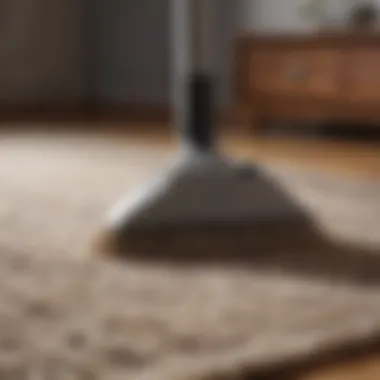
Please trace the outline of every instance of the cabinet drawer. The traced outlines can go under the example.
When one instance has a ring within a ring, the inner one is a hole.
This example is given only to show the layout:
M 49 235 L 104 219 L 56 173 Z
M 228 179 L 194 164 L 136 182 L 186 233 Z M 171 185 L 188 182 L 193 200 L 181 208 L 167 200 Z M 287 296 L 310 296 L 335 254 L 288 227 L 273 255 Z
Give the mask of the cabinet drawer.
M 255 51 L 251 56 L 250 63 L 250 87 L 253 91 L 270 92 L 274 92 L 278 91 L 279 85 L 278 78 L 279 80 L 279 73 L 282 69 L 281 59 L 283 58 L 283 53 L 264 49 Z
M 345 97 L 353 101 L 377 102 L 380 101 L 380 51 L 374 48 L 368 47 L 370 48 L 358 48 L 348 53 L 347 54 L 346 66 L 347 90 L 345 93 Z
M 339 67 L 341 55 L 339 51 L 324 49 L 298 49 L 290 50 L 284 49 L 278 51 L 264 50 L 253 52 L 251 59 L 251 75 L 250 82 L 252 91 L 290 95 L 331 96 L 336 96 L 339 91 Z

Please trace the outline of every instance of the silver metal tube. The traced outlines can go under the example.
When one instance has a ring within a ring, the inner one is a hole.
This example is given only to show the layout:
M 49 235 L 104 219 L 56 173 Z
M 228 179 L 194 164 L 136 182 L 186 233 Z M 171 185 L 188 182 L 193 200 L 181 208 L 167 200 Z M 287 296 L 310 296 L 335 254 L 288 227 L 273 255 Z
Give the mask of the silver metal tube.
M 172 103 L 176 129 L 180 131 L 182 137 L 182 141 L 185 146 L 195 146 L 205 148 L 211 146 L 212 114 L 212 107 L 211 80 L 213 65 L 213 26 L 212 17 L 214 0 L 171 0 L 172 38 L 172 52 L 173 56 L 172 63 Z
M 199 74 L 211 74 L 213 70 L 214 44 L 214 35 L 215 31 L 213 19 L 215 13 L 213 8 L 215 0 L 171 0 L 172 37 L 173 67 L 173 74 L 178 76 L 178 73 Z
M 174 126 L 176 131 L 183 135 L 189 120 L 189 94 L 186 87 L 188 76 L 191 71 L 191 63 L 190 34 L 189 32 L 190 26 L 188 14 L 189 14 L 189 0 L 171 0 L 171 18 L 171 28 L 170 33 L 172 45 L 171 50 L 172 59 L 171 60 L 171 84 L 172 112 L 174 120 Z
M 196 72 L 210 75 L 212 71 L 213 61 L 213 54 L 214 40 L 213 36 L 214 32 L 213 24 L 213 16 L 216 12 L 213 12 L 213 6 L 214 0 L 192 0 L 192 18 L 191 22 L 193 41 L 192 40 L 193 48 L 193 67 Z

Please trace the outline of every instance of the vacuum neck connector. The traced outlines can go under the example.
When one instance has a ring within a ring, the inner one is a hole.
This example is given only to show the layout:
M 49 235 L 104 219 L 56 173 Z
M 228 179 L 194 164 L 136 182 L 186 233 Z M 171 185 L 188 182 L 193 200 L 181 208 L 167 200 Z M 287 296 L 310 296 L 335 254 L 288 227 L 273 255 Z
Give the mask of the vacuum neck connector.
M 213 118 L 212 86 L 211 79 L 208 75 L 200 73 L 196 73 L 189 76 L 187 85 L 188 95 L 188 113 L 187 124 L 184 129 L 184 138 L 190 147 L 194 148 L 197 150 L 211 150 L 213 146 L 213 127 L 214 123 Z

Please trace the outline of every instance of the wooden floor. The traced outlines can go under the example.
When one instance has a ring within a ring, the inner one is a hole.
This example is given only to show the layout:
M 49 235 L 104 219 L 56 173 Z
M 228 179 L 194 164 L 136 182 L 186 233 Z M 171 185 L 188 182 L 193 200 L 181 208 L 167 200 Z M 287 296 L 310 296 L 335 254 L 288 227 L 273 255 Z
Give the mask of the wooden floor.
M 219 143 L 221 150 L 235 157 L 268 163 L 300 166 L 319 170 L 336 172 L 347 175 L 362 176 L 369 178 L 380 178 L 380 133 L 378 138 L 360 142 L 339 140 L 329 140 L 325 138 L 299 137 L 288 137 L 259 136 L 246 133 L 230 133 L 223 132 L 219 138 Z M 65 131 L 69 130 L 84 133 L 100 133 L 105 136 L 115 138 L 120 142 L 124 139 L 135 140 L 137 144 L 152 145 L 166 150 L 174 148 L 177 143 L 177 137 L 166 124 L 154 124 L 96 123 L 95 128 L 91 125 L 71 124 L 62 123 L 58 125 L 44 124 L 32 125 L 28 124 L 18 125 L 11 125 L 8 129 L 12 131 L 20 129 L 29 131 L 34 129 L 47 131 L 56 130 Z M 227 130 L 233 131 L 232 127 Z
M 252 138 L 248 139 L 230 138 L 224 142 L 225 149 L 235 155 L 269 163 L 292 164 L 299 166 L 308 167 L 320 170 L 338 172 L 344 174 L 359 176 L 363 176 L 369 178 L 380 178 L 380 141 L 376 144 L 370 143 L 339 142 L 325 141 L 299 140 L 292 138 L 281 139 L 271 138 Z
M 377 141 L 354 142 L 320 139 L 289 137 L 264 137 L 248 135 L 225 134 L 219 139 L 220 149 L 235 157 L 268 163 L 300 166 L 319 170 L 336 172 L 346 175 L 362 176 L 368 178 L 380 178 L 380 136 Z M 150 127 L 134 125 L 123 132 L 121 138 L 135 139 L 136 143 L 147 144 L 153 144 L 167 150 L 176 144 L 175 136 L 167 132 L 167 128 L 148 126 Z

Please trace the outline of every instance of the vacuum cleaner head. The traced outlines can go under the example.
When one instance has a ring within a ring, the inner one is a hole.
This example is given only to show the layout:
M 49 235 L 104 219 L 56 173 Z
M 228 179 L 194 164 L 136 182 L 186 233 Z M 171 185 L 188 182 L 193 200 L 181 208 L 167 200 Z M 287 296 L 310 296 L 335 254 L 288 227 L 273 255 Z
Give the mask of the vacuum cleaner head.
M 194 0 L 173 0 L 174 44 L 174 113 L 177 118 L 176 126 L 181 133 L 184 154 L 179 162 L 157 181 L 138 193 L 136 197 L 123 200 L 112 209 L 104 234 L 101 234 L 100 247 L 104 253 L 127 254 L 167 256 L 179 258 L 209 255 L 227 256 L 234 252 L 250 252 L 263 239 L 268 243 L 278 243 L 279 235 L 273 235 L 276 229 L 284 239 L 289 235 L 284 227 L 291 222 L 303 223 L 304 216 L 300 210 L 276 183 L 256 168 L 241 168 L 215 153 L 213 146 L 212 132 L 213 128 L 211 65 L 211 45 L 207 39 L 210 34 L 209 16 L 213 12 L 212 1 Z
M 100 247 L 103 253 L 116 255 L 160 257 L 178 255 L 183 259 L 200 256 L 204 257 L 209 254 L 220 257 L 233 252 L 253 252 L 259 245 L 267 247 L 274 244 L 279 245 L 281 239 L 290 237 L 289 230 L 304 226 L 307 217 L 275 180 L 257 167 L 234 163 L 214 154 L 198 152 L 188 155 L 157 181 L 137 193 L 137 197 L 123 199 L 112 209 L 106 223 L 106 234 L 102 236 Z

